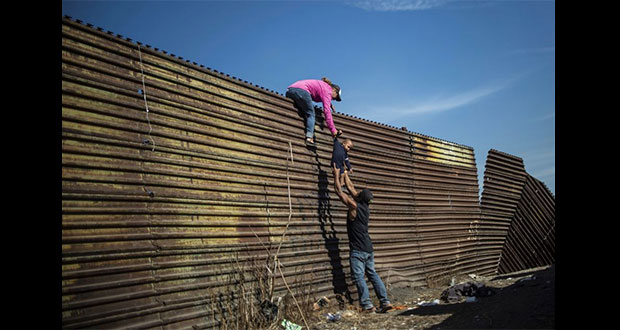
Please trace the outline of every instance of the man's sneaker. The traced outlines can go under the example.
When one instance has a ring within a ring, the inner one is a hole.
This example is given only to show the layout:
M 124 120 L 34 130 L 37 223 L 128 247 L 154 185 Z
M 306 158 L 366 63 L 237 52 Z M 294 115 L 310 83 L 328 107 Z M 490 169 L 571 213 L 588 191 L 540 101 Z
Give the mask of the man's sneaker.
M 389 304 L 381 306 L 377 312 L 380 313 L 385 313 L 389 311 L 394 309 L 393 305 Z
M 373 307 L 366 309 L 365 308 L 361 311 L 364 313 L 371 313 L 376 312 L 376 309 L 373 305 Z

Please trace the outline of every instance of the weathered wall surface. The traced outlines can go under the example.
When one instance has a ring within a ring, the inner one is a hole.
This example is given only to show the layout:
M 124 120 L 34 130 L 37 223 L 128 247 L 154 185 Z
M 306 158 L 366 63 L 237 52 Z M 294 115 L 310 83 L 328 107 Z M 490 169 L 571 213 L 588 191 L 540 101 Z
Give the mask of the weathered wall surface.
M 484 175 L 483 188 L 480 201 L 482 214 L 482 219 L 479 227 L 480 253 L 487 256 L 483 274 L 491 274 L 496 273 L 500 262 L 502 250 L 516 210 L 527 175 L 524 164 L 521 158 L 495 150 L 490 150 L 487 156 Z
M 521 270 L 554 264 L 555 260 L 555 203 L 554 196 L 542 182 L 528 174 L 523 190 L 504 245 L 498 271 L 500 273 L 509 273 Z
M 555 262 L 555 204 L 554 197 L 544 184 L 527 173 L 522 158 L 495 150 L 490 150 L 487 157 L 484 178 L 484 187 L 481 198 L 482 219 L 479 229 L 479 240 L 482 247 L 479 252 L 488 256 L 488 268 L 482 273 L 507 273 L 540 266 L 549 265 Z
M 330 165 L 332 142 L 327 130 L 317 125 L 317 151 L 308 150 L 303 143 L 303 123 L 291 101 L 274 92 L 68 18 L 62 19 L 62 281 L 63 326 L 67 328 L 162 327 L 213 327 L 211 292 L 225 284 L 225 275 L 235 272 L 230 260 L 245 260 L 266 254 L 265 246 L 282 245 L 278 255 L 287 277 L 311 277 L 317 294 L 350 293 L 357 296 L 349 275 L 346 209 L 334 192 Z M 474 152 L 468 147 L 335 112 L 334 121 L 356 145 L 349 154 L 354 168 L 352 179 L 357 188 L 368 187 L 374 192 L 370 233 L 374 243 L 377 269 L 388 286 L 424 285 L 433 280 L 458 273 L 496 273 L 499 257 L 510 223 L 493 224 L 494 217 L 482 219 Z M 278 277 L 275 291 L 283 294 L 286 288 Z

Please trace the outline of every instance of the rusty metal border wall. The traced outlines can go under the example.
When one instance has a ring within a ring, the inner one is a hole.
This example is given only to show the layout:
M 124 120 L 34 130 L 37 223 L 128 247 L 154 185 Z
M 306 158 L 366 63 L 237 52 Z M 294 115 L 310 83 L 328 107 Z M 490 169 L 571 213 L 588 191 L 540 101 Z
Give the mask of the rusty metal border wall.
M 523 161 L 520 157 L 515 156 L 495 150 L 489 150 L 487 157 L 484 174 L 483 189 L 480 200 L 482 215 L 482 219 L 479 227 L 480 253 L 484 255 L 486 260 L 484 268 L 481 274 L 496 274 L 501 258 L 501 253 L 520 199 L 527 175 Z
M 266 254 L 265 246 L 282 245 L 279 255 L 286 278 L 310 278 L 317 295 L 349 294 L 356 298 L 355 286 L 350 281 L 345 208 L 334 193 L 330 168 L 332 141 L 318 116 L 316 134 L 318 146 L 314 153 L 303 145 L 303 123 L 290 100 L 275 92 L 168 53 L 68 17 L 62 19 L 62 316 L 64 328 L 127 328 L 140 327 L 209 328 L 218 326 L 209 294 L 226 285 L 224 278 L 234 272 L 232 260 L 246 261 Z M 483 219 L 478 193 L 477 172 L 473 148 L 336 112 L 333 119 L 356 144 L 349 154 L 354 168 L 352 179 L 358 188 L 369 187 L 374 193 L 370 231 L 375 249 L 377 271 L 389 287 L 425 285 L 459 273 L 482 273 L 497 268 L 499 251 L 506 234 L 505 224 L 497 234 L 494 215 Z M 276 294 L 285 294 L 283 281 L 276 279 Z M 290 215 L 292 220 L 282 239 Z
M 544 184 L 527 173 L 522 158 L 495 150 L 490 150 L 486 162 L 484 178 L 484 187 L 481 197 L 482 220 L 479 229 L 479 239 L 481 246 L 479 252 L 487 257 L 488 262 L 481 273 L 485 274 L 506 273 L 553 264 L 555 260 L 555 204 L 554 197 Z
M 504 245 L 498 271 L 501 274 L 548 265 L 555 264 L 555 205 L 554 196 L 542 182 L 528 174 L 513 220 Z

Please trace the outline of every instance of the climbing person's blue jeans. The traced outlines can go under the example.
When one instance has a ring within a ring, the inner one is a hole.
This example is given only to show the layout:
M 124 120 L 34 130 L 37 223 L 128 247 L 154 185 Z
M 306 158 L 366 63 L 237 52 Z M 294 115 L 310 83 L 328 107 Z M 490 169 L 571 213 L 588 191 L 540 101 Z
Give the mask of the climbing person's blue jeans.
M 286 97 L 292 99 L 300 112 L 305 115 L 306 121 L 306 129 L 305 136 L 308 138 L 313 138 L 314 134 L 315 118 L 315 113 L 313 103 L 311 96 L 309 92 L 303 89 L 297 88 L 288 88 L 286 93 Z
M 352 249 L 350 252 L 350 263 L 352 279 L 357 288 L 360 306 L 365 309 L 373 308 L 373 304 L 369 296 L 369 290 L 363 275 L 366 274 L 373 287 L 381 306 L 389 305 L 390 301 L 387 297 L 387 292 L 384 284 L 375 270 L 374 261 L 374 253 L 369 253 Z

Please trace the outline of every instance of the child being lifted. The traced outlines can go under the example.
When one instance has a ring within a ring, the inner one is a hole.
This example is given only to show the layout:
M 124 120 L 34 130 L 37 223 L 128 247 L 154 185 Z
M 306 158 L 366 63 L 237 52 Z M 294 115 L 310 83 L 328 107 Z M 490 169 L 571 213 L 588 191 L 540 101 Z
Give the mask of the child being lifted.
M 347 171 L 350 175 L 353 171 L 348 157 L 348 151 L 353 147 L 353 143 L 351 139 L 346 139 L 341 143 L 338 139 L 338 137 L 335 137 L 333 143 L 333 149 L 331 163 L 331 168 L 337 167 L 333 171 L 339 170 L 340 174 L 340 178 L 339 183 L 341 187 L 345 186 L 344 178 L 343 174 Z M 334 173 L 334 178 L 336 178 L 336 173 Z

